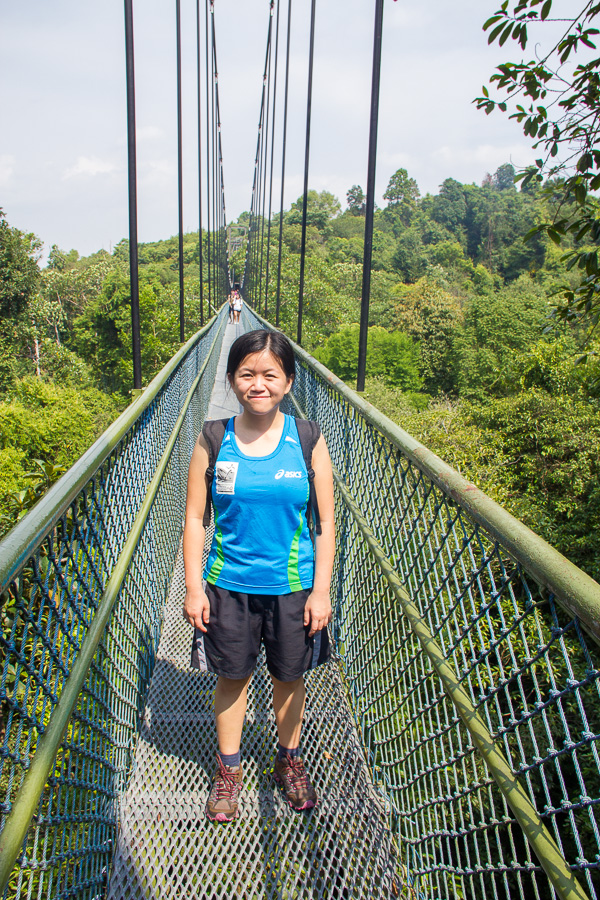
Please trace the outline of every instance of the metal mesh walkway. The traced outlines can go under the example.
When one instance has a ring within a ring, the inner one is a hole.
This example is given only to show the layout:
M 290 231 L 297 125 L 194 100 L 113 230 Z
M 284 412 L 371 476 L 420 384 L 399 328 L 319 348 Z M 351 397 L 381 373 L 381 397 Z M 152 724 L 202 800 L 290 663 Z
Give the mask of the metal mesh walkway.
M 182 618 L 183 575 L 178 555 L 190 454 L 204 418 L 234 412 L 222 362 L 231 340 L 242 329 L 225 325 L 226 310 L 185 344 L 144 392 L 0 545 L 0 720 L 0 894 L 4 900 L 100 900 L 104 898 L 403 898 L 407 900 L 597 900 L 600 896 L 600 627 L 600 586 L 383 416 L 296 346 L 296 380 L 287 411 L 319 420 L 334 462 L 338 538 L 334 575 L 336 664 L 309 676 L 303 751 L 322 799 L 316 810 L 297 815 L 287 808 L 270 777 L 276 737 L 264 667 L 254 676 L 244 737 L 245 787 L 240 820 L 224 826 L 208 824 L 203 811 L 214 767 L 213 679 L 188 667 L 191 631 Z M 271 327 L 246 308 L 242 327 Z
M 189 668 L 192 628 L 183 621 L 184 571 L 180 553 L 166 606 L 157 659 L 136 751 L 134 774 L 120 803 L 118 840 L 109 892 L 111 900 L 126 898 L 313 898 L 385 898 L 399 895 L 396 879 L 397 860 L 384 795 L 370 782 L 361 744 L 335 662 L 307 677 L 308 700 L 303 733 L 303 753 L 322 800 L 315 810 L 300 815 L 289 809 L 270 776 L 276 737 L 268 673 L 262 664 L 253 677 L 242 744 L 245 784 L 238 821 L 230 825 L 216 825 L 205 820 L 204 807 L 214 772 L 216 741 L 211 704 L 215 678 Z M 231 341 L 243 330 L 238 326 L 227 326 L 208 418 L 238 412 L 234 394 L 225 389 L 225 362 Z

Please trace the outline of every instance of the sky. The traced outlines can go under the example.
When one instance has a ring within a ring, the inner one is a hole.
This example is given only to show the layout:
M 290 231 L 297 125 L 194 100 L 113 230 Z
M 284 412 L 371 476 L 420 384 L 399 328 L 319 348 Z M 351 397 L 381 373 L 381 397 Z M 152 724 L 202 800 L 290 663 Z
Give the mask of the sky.
M 47 253 L 52 244 L 86 255 L 102 248 L 110 251 L 128 232 L 125 60 L 123 0 L 106 0 L 93 4 L 79 0 L 0 0 L 0 205 L 11 225 L 40 237 Z M 520 54 L 511 46 L 489 46 L 481 25 L 499 6 L 498 0 L 385 0 L 376 186 L 376 201 L 381 207 L 389 178 L 401 166 L 416 180 L 422 193 L 436 193 L 446 177 L 476 184 L 507 161 L 520 168 L 537 156 L 518 125 L 499 112 L 488 117 L 471 102 L 499 63 Z M 374 14 L 375 0 L 317 0 L 309 188 L 332 191 L 345 206 L 347 190 L 354 184 L 366 185 Z M 139 241 L 146 242 L 168 237 L 177 231 L 176 61 L 175 0 L 134 0 L 138 167 Z M 214 0 L 227 215 L 230 222 L 250 206 L 270 0 Z M 293 0 L 288 137 L 284 204 L 286 208 L 302 193 L 310 10 L 310 0 Z M 191 232 L 198 229 L 196 38 L 196 1 L 181 0 L 182 22 L 184 169 L 184 229 Z M 287 0 L 281 0 L 281 35 L 287 14 Z M 279 146 L 282 115 L 278 112 L 276 136 Z M 279 198 L 280 181 L 274 182 L 274 197 Z M 282 94 L 283 70 L 277 88 Z

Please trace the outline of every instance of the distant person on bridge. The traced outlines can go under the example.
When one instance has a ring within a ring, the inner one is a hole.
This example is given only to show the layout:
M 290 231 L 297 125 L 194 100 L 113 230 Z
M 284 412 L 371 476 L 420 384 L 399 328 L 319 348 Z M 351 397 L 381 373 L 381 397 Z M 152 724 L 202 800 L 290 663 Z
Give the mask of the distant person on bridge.
M 234 291 L 233 298 L 234 323 L 239 323 L 240 319 L 240 315 L 243 305 L 243 300 L 239 291 Z
M 294 350 L 281 333 L 258 330 L 241 335 L 231 346 L 227 368 L 229 382 L 244 411 L 228 420 L 216 460 L 211 492 L 215 515 L 215 534 L 203 574 L 202 569 L 210 446 L 203 434 L 197 440 L 190 465 L 183 547 L 186 579 L 185 617 L 195 628 L 191 664 L 219 675 L 215 695 L 215 713 L 218 745 L 216 777 L 205 810 L 210 820 L 222 822 L 237 818 L 242 779 L 240 745 L 247 700 L 247 689 L 263 642 L 273 686 L 273 701 L 279 744 L 273 774 L 295 811 L 314 807 L 318 798 L 308 776 L 298 749 L 305 702 L 304 672 L 330 659 L 327 626 L 331 619 L 330 585 L 335 548 L 332 466 L 323 436 L 318 437 L 311 454 L 320 524 L 312 541 L 308 515 L 318 522 L 317 510 L 309 510 L 310 483 L 304 453 L 295 419 L 281 412 L 280 405 L 293 383 L 295 371 Z
M 231 324 L 233 323 L 235 318 L 234 313 L 234 291 L 231 291 L 228 296 L 229 310 L 229 314 L 228 323 Z

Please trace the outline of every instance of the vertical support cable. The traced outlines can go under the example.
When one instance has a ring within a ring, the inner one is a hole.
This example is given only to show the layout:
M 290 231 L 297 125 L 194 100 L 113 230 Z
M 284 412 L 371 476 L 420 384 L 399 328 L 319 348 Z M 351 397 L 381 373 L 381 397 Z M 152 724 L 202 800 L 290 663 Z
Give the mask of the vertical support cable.
M 263 144 L 262 153 L 263 157 L 262 174 L 261 205 L 261 209 L 260 213 L 261 217 L 260 256 L 260 281 L 257 308 L 260 312 L 262 298 L 264 278 L 264 271 L 263 267 L 264 253 L 265 219 L 267 187 L 269 121 L 270 79 L 267 82 L 267 95 L 266 110 L 265 127 L 263 135 Z M 269 54 L 269 70 L 270 68 L 270 52 Z
M 228 278 L 227 267 L 227 253 L 225 241 L 225 229 L 226 225 L 225 206 L 224 176 L 222 138 L 222 131 L 218 82 L 218 72 L 216 32 L 214 10 L 213 6 L 212 28 L 215 81 L 214 87 L 215 91 L 216 131 L 218 166 L 217 172 L 218 182 L 215 186 L 215 201 L 217 205 L 217 213 L 218 229 L 216 242 L 217 262 L 218 289 L 221 302 L 226 299 Z
M 266 319 L 268 312 L 268 297 L 270 266 L 270 245 L 271 229 L 272 207 L 273 181 L 274 153 L 276 112 L 277 90 L 277 76 L 278 58 L 279 38 L 280 0 L 277 0 L 276 30 L 273 93 L 273 109 L 271 129 L 270 165 L 269 188 L 268 224 L 267 233 L 267 250 L 265 284 L 264 307 L 264 314 Z
M 287 44 L 286 51 L 286 67 L 284 97 L 284 107 L 283 130 L 281 187 L 280 215 L 279 226 L 278 249 L 278 267 L 276 301 L 276 327 L 279 327 L 280 319 L 280 297 L 281 275 L 282 249 L 283 214 L 284 198 L 286 149 L 289 78 L 290 48 L 291 18 L 292 4 L 292 0 L 288 0 Z
M 217 252 L 218 224 L 216 214 L 216 199 L 218 166 L 217 151 L 216 110 L 216 64 L 214 50 L 215 41 L 214 28 L 214 0 L 210 1 L 211 28 L 211 65 L 212 69 L 211 90 L 211 114 L 212 142 L 212 189 L 211 193 L 212 211 L 212 242 L 213 308 L 217 309 Z
M 268 58 L 266 88 L 265 121 L 265 127 L 263 135 L 263 162 L 264 160 L 261 213 L 260 265 L 260 282 L 258 303 L 257 307 L 260 312 L 263 292 L 263 283 L 264 281 L 263 272 L 265 225 L 266 200 L 267 192 L 267 178 L 269 143 L 270 105 L 272 33 L 273 0 L 270 0 L 269 38 L 268 41 Z
M 254 306 L 260 313 L 260 298 L 262 290 L 262 271 L 260 251 L 261 249 L 261 236 L 263 228 L 264 220 L 261 215 L 263 192 L 263 158 L 265 141 L 264 140 L 265 106 L 266 73 L 263 82 L 263 102 L 261 108 L 261 122 L 259 125 L 259 142 L 258 175 L 257 207 L 255 257 L 255 271 L 257 275 L 255 282 Z
M 261 278 L 261 273 L 258 266 L 259 261 L 260 231 L 260 213 L 262 193 L 262 161 L 263 139 L 265 84 L 263 79 L 263 89 L 261 109 L 261 117 L 259 122 L 257 156 L 256 161 L 257 173 L 256 182 L 257 186 L 256 191 L 256 200 L 254 218 L 254 233 L 255 235 L 253 247 L 252 269 L 253 273 L 253 305 L 255 309 L 259 310 L 258 303 L 258 298 L 260 290 Z
M 210 208 L 210 158 L 211 154 L 210 131 L 210 104 L 209 97 L 211 80 L 209 74 L 209 27 L 208 8 L 209 0 L 205 0 L 205 56 L 206 78 L 206 164 L 207 171 L 206 190 L 207 218 L 207 256 L 208 278 L 208 311 L 209 317 L 212 313 L 212 291 L 211 262 L 210 229 L 211 225 Z
M 302 322 L 305 264 L 306 244 L 307 205 L 310 140 L 313 71 L 314 55 L 315 13 L 316 0 L 312 0 L 311 9 L 310 42 L 307 105 L 307 113 L 305 155 L 304 183 L 301 250 L 298 310 L 297 342 L 301 347 L 302 337 Z
M 363 391 L 365 384 L 368 326 L 373 234 L 375 179 L 379 101 L 381 57 L 383 10 L 383 0 L 376 0 L 373 60 L 371 106 L 368 163 L 363 270 L 357 382 L 357 391 Z
M 267 180 L 269 145 L 270 106 L 271 82 L 272 38 L 272 26 L 273 18 L 274 0 L 270 0 L 269 26 L 268 37 L 268 52 L 267 50 L 268 63 L 266 69 L 266 93 L 265 116 L 265 128 L 263 134 L 263 158 L 264 162 L 262 196 L 261 219 L 260 262 L 260 290 L 257 307 L 260 310 L 263 291 L 263 268 L 264 252 L 265 220 L 267 189 Z
M 178 139 L 178 214 L 179 236 L 178 240 L 179 256 L 179 300 L 180 342 L 183 343 L 185 339 L 184 283 L 183 262 L 183 173 L 182 150 L 182 101 L 181 48 L 181 21 L 180 0 L 176 0 L 176 24 L 177 64 L 177 117 Z
M 135 91 L 133 21 L 132 0 L 124 0 L 125 24 L 126 64 L 127 116 L 128 138 L 128 178 L 129 200 L 129 247 L 132 336 L 133 376 L 134 389 L 140 390 L 142 386 L 141 352 L 139 302 L 138 238 L 137 229 L 137 189 Z
M 200 7 L 200 0 L 196 0 L 197 47 L 197 88 L 198 142 L 198 184 L 199 206 L 199 289 L 200 311 L 200 325 L 203 326 L 204 322 L 203 270 L 203 251 L 202 228 L 202 154 L 201 150 L 202 144 L 201 107 L 201 36 Z

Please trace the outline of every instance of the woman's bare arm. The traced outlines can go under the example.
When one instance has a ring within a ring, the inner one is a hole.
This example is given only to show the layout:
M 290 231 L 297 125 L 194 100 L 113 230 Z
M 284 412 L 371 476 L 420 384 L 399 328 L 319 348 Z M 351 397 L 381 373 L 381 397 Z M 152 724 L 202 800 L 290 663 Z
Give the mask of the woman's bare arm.
M 183 546 L 186 586 L 186 594 L 183 615 L 189 623 L 204 632 L 209 621 L 209 602 L 203 589 L 202 563 L 205 540 L 205 529 L 203 522 L 206 500 L 206 472 L 209 462 L 208 447 L 202 435 L 200 435 L 193 451 L 189 469 Z
M 318 501 L 322 533 L 315 536 L 315 571 L 313 588 L 305 606 L 304 625 L 310 624 L 310 635 L 323 628 L 331 621 L 332 611 L 330 597 L 330 588 L 335 551 L 334 502 L 332 469 L 329 453 L 322 435 L 313 450 L 312 465 L 315 475 L 314 483 Z

